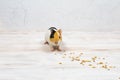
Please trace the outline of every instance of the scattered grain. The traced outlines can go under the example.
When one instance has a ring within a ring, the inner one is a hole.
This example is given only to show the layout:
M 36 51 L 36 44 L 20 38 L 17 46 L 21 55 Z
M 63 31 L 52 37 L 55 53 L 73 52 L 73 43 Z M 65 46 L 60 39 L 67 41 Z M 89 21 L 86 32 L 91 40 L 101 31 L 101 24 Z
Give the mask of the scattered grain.
M 92 66 L 92 68 L 97 68 L 94 66 Z
M 101 67 L 107 69 L 109 67 L 105 64 Z
M 92 57 L 92 61 L 95 62 L 97 58 L 97 56 L 93 56 L 95 57 Z
M 92 64 L 87 65 L 90 66 L 92 66 Z
M 59 64 L 62 64 L 62 62 L 59 62 Z
M 99 62 L 98 64 L 103 64 L 103 62 Z

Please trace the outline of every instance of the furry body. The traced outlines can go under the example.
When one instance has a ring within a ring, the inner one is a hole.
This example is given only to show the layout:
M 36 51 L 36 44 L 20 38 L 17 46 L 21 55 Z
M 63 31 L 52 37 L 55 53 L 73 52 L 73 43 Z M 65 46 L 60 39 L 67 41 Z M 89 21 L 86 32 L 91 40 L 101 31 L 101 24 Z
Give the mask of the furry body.
M 52 28 L 49 28 L 45 36 L 45 42 L 46 40 L 45 44 L 49 44 L 50 47 L 52 51 L 56 50 L 61 51 L 60 47 L 62 40 L 62 38 L 61 29 L 58 29 L 54 27 L 50 27 Z

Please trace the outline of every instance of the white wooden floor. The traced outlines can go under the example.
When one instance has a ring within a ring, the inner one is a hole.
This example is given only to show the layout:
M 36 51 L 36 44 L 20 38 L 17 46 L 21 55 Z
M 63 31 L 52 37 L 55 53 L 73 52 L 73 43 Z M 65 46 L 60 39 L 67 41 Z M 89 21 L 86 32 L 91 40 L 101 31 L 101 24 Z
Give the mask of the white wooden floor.
M 63 51 L 61 52 L 56 52 L 58 51 L 52 52 L 50 51 L 48 46 L 47 45 L 43 45 L 44 41 L 44 36 L 45 32 L 41 31 L 36 31 L 20 32 L 22 31 L 15 32 L 10 31 L 6 32 L 0 32 L 0 80 L 120 80 L 120 33 L 116 32 L 79 32 L 73 31 L 63 32 L 63 47 L 62 45 Z M 97 64 L 102 61 L 107 67 L 108 68 L 101 67 L 102 65 Z M 82 60 L 89 60 L 92 62 L 86 62 L 82 65 Z M 96 61 L 94 63 L 91 59 L 95 57 L 96 57 Z M 91 64 L 92 66 L 89 65 Z

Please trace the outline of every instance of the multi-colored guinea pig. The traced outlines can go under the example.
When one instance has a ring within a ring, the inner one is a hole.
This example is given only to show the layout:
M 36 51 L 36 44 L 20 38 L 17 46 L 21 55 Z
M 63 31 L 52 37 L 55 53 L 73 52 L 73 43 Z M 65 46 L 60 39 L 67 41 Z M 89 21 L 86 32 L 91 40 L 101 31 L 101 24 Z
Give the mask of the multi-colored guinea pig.
M 52 51 L 56 50 L 61 51 L 60 47 L 62 40 L 62 33 L 61 29 L 58 29 L 54 27 L 50 27 L 48 30 L 48 31 L 45 36 L 45 44 L 48 44 L 50 46 L 51 50 Z

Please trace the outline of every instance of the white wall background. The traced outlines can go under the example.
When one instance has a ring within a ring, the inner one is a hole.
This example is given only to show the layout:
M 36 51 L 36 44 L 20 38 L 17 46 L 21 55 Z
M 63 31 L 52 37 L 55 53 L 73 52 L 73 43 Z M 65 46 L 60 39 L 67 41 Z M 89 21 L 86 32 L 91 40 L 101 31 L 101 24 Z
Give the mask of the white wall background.
M 111 31 L 111 30 L 115 31 L 119 31 L 120 29 L 120 0 L 0 0 L 0 29 L 42 29 L 40 28 L 44 29 L 48 28 L 50 26 L 55 26 L 60 27 L 64 29 L 74 29 L 96 31 Z

